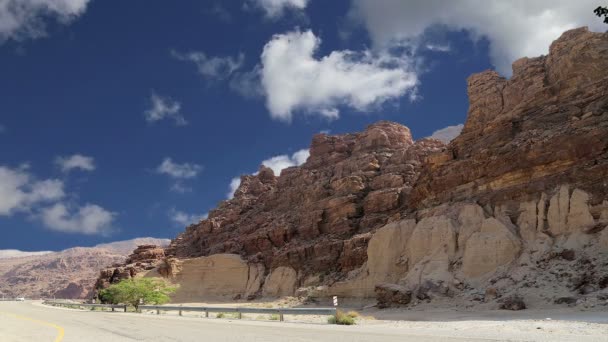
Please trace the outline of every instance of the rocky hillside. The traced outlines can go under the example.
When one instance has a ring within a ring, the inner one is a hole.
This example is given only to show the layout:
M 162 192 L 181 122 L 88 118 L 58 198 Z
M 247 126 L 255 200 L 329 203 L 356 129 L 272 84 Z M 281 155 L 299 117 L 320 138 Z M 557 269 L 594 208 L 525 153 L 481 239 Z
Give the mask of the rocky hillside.
M 0 250 L 0 255 L 5 255 L 5 258 L 0 258 L 0 295 L 7 297 L 47 298 L 51 297 L 62 298 L 87 298 L 93 288 L 99 269 L 124 262 L 128 254 L 139 245 L 152 243 L 166 246 L 170 241 L 166 239 L 144 238 L 132 239 L 134 240 L 121 241 L 88 248 L 80 247 L 72 248 L 58 252 L 46 252 L 36 253 L 25 256 L 21 253 L 4 253 Z
M 512 308 L 521 307 L 520 298 L 534 305 L 568 303 L 605 304 L 608 292 L 608 117 L 608 34 L 579 29 L 568 31 L 552 44 L 548 56 L 520 59 L 513 64 L 513 76 L 507 80 L 491 70 L 471 76 L 468 81 L 470 108 L 462 134 L 447 146 L 436 140 L 413 141 L 409 129 L 396 123 L 382 122 L 369 126 L 364 132 L 337 136 L 321 134 L 314 136 L 307 163 L 283 170 L 279 176 L 263 166 L 256 176 L 244 176 L 233 200 L 222 202 L 204 221 L 186 228 L 171 244 L 153 271 L 182 285 L 174 301 L 191 301 L 208 296 L 274 296 L 281 295 L 377 297 L 382 306 L 444 299 Z M 135 263 L 103 271 L 98 286 L 144 271 Z

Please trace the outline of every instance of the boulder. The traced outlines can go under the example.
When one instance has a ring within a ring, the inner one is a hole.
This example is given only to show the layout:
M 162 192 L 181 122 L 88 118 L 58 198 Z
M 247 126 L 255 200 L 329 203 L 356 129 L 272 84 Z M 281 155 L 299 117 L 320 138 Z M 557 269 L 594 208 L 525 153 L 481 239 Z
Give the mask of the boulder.
M 480 231 L 471 235 L 466 244 L 464 252 L 462 268 L 464 275 L 471 278 L 475 278 L 495 271 L 500 266 L 505 265 L 513 261 L 520 253 L 522 246 L 520 239 L 508 228 L 501 222 L 494 218 L 489 218 L 484 220 Z
M 294 268 L 282 266 L 271 271 L 264 282 L 263 293 L 264 296 L 276 297 L 287 296 L 293 296 L 295 292 L 297 280 L 297 274 Z
M 508 310 L 517 311 L 526 309 L 526 306 L 524 301 L 522 297 L 520 296 L 514 295 L 503 299 L 500 304 L 499 308 L 503 310 Z
M 412 296 L 411 291 L 401 286 L 394 284 L 379 284 L 375 286 L 375 290 L 378 308 L 388 308 L 386 307 L 405 305 L 409 304 Z

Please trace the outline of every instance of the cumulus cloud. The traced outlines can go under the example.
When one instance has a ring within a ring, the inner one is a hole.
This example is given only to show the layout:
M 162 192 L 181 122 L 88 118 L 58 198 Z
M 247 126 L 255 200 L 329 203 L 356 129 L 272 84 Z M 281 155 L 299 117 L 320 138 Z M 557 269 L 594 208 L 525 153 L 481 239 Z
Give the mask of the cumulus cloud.
M 307 160 L 310 155 L 309 149 L 303 149 L 296 152 L 290 156 L 288 155 L 279 155 L 262 161 L 262 165 L 271 168 L 276 176 L 280 175 L 280 173 L 283 169 L 294 166 L 298 166 L 302 164 Z
M 604 30 L 602 23 L 595 18 L 591 10 L 597 6 L 596 0 L 582 0 L 578 1 L 562 0 L 512 1 L 492 0 L 481 2 L 477 0 L 447 1 L 439 0 L 415 1 L 387 0 L 354 0 L 349 16 L 361 22 L 367 29 L 376 48 L 383 49 L 398 44 L 420 44 L 426 30 L 432 27 L 441 26 L 448 30 L 468 30 L 472 39 L 487 38 L 490 44 L 490 57 L 493 64 L 500 73 L 509 76 L 512 72 L 510 63 L 523 56 L 532 57 L 547 53 L 549 45 L 564 31 L 576 27 L 588 25 L 591 29 Z
M 272 169 L 275 175 L 275 176 L 279 176 L 282 170 L 289 167 L 295 166 L 299 166 L 305 163 L 310 155 L 309 149 L 302 149 L 290 155 L 285 154 L 283 155 L 279 155 L 263 160 L 261 164 Z M 241 181 L 240 177 L 236 177 L 231 180 L 229 187 L 229 191 L 227 194 L 227 198 L 230 199 L 234 197 L 234 194 L 240 185 Z M 257 174 L 257 172 L 252 174 Z
M 30 211 L 33 206 L 43 203 L 58 200 L 65 196 L 64 183 L 57 179 L 37 180 L 31 175 L 25 167 L 13 169 L 5 166 L 0 166 L 0 215 L 5 216 L 9 216 L 20 211 Z
M 359 111 L 364 111 L 375 105 L 400 97 L 414 90 L 418 82 L 416 74 L 409 66 L 407 58 L 394 58 L 387 54 L 376 55 L 368 51 L 359 53 L 351 51 L 334 51 L 320 58 L 314 57 L 322 41 L 309 30 L 304 32 L 295 31 L 276 35 L 265 45 L 261 58 L 261 80 L 266 96 L 266 103 L 272 117 L 287 121 L 291 120 L 294 110 L 301 110 L 334 119 L 339 114 L 337 106 L 348 106 Z
M 34 218 L 39 220 L 48 228 L 53 230 L 72 233 L 93 234 L 106 234 L 110 232 L 112 223 L 116 214 L 106 210 L 98 205 L 90 204 L 74 208 L 64 203 L 65 196 L 64 185 L 60 180 L 54 179 L 38 180 L 29 173 L 28 165 L 17 168 L 11 168 L 0 165 L 0 216 L 10 216 L 18 212 L 27 212 Z
M 146 120 L 151 123 L 166 119 L 173 120 L 177 126 L 187 125 L 188 123 L 180 112 L 181 106 L 179 102 L 174 100 L 169 97 L 164 97 L 160 96 L 153 92 L 150 98 L 150 108 L 143 113 Z
M 92 171 L 96 168 L 93 157 L 86 156 L 79 154 L 75 154 L 71 156 L 61 157 L 57 157 L 55 162 L 62 171 L 66 173 L 72 170 L 77 169 L 84 171 Z
M 186 179 L 195 178 L 199 173 L 203 169 L 201 165 L 196 164 L 192 163 L 183 163 L 181 164 L 173 162 L 172 158 L 166 157 L 162 162 L 157 168 L 157 172 L 161 174 L 165 174 L 172 178 L 179 179 Z
M 89 235 L 108 235 L 112 230 L 112 224 L 116 214 L 105 209 L 97 205 L 91 204 L 87 204 L 81 207 L 75 208 L 69 208 L 65 203 L 57 203 L 47 208 L 44 208 L 41 212 L 40 217 L 43 223 L 48 227 L 53 230 L 70 233 L 79 233 Z
M 182 211 L 177 210 L 173 207 L 168 214 L 171 221 L 182 226 L 187 226 L 196 223 L 200 222 L 202 220 L 207 218 L 207 213 L 203 214 L 189 214 Z
M 227 198 L 230 199 L 232 199 L 233 198 L 236 191 L 239 188 L 241 181 L 240 177 L 233 177 L 229 185 L 229 190 L 227 194 Z
M 10 39 L 17 40 L 21 40 L 29 38 L 38 38 L 46 35 L 46 27 L 45 20 L 51 18 L 55 19 L 59 23 L 66 24 L 83 14 L 86 10 L 89 0 L 0 0 L 0 43 Z
M 197 67 L 198 72 L 203 76 L 212 79 L 222 80 L 227 78 L 237 70 L 241 68 L 244 62 L 245 56 L 241 52 L 237 57 L 225 56 L 227 57 L 209 56 L 202 52 L 196 52 L 182 53 L 172 50 L 171 53 L 174 58 L 183 61 L 188 61 L 194 63 Z
M 193 163 L 183 163 L 181 164 L 173 162 L 172 158 L 166 157 L 156 169 L 157 173 L 166 175 L 174 180 L 169 190 L 178 193 L 184 193 L 191 192 L 193 189 L 185 184 L 185 180 L 196 178 L 203 169 L 203 166 Z
M 460 134 L 464 126 L 463 124 L 457 124 L 459 125 L 450 126 L 434 131 L 432 135 L 428 137 L 431 138 L 439 140 L 447 144 L 448 143 L 455 138 Z
M 250 0 L 247 2 L 264 11 L 265 16 L 269 18 L 274 19 L 278 18 L 285 14 L 289 10 L 296 10 L 296 11 L 305 9 L 309 2 L 309 0 Z

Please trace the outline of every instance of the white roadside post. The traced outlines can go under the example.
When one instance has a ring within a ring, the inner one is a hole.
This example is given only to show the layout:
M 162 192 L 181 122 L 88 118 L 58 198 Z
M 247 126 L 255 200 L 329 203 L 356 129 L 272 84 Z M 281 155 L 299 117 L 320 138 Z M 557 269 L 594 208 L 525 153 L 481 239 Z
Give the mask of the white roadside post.
M 336 309 L 335 317 L 336 323 L 338 320 L 338 315 L 337 311 L 338 303 L 338 298 L 337 296 L 333 296 L 333 304 Z

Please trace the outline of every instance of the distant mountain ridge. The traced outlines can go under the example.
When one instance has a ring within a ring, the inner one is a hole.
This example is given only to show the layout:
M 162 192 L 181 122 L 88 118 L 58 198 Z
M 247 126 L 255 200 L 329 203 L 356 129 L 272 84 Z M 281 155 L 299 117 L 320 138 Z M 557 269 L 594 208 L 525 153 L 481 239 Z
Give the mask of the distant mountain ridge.
M 94 285 L 99 269 L 118 263 L 124 262 L 126 258 L 139 245 L 145 245 L 149 244 L 167 246 L 171 240 L 146 237 L 101 244 L 91 247 L 75 247 L 56 252 L 48 251 L 37 251 L 31 252 L 15 250 L 0 250 L 0 295 L 7 297 L 47 298 L 51 297 L 62 298 L 86 298 Z

